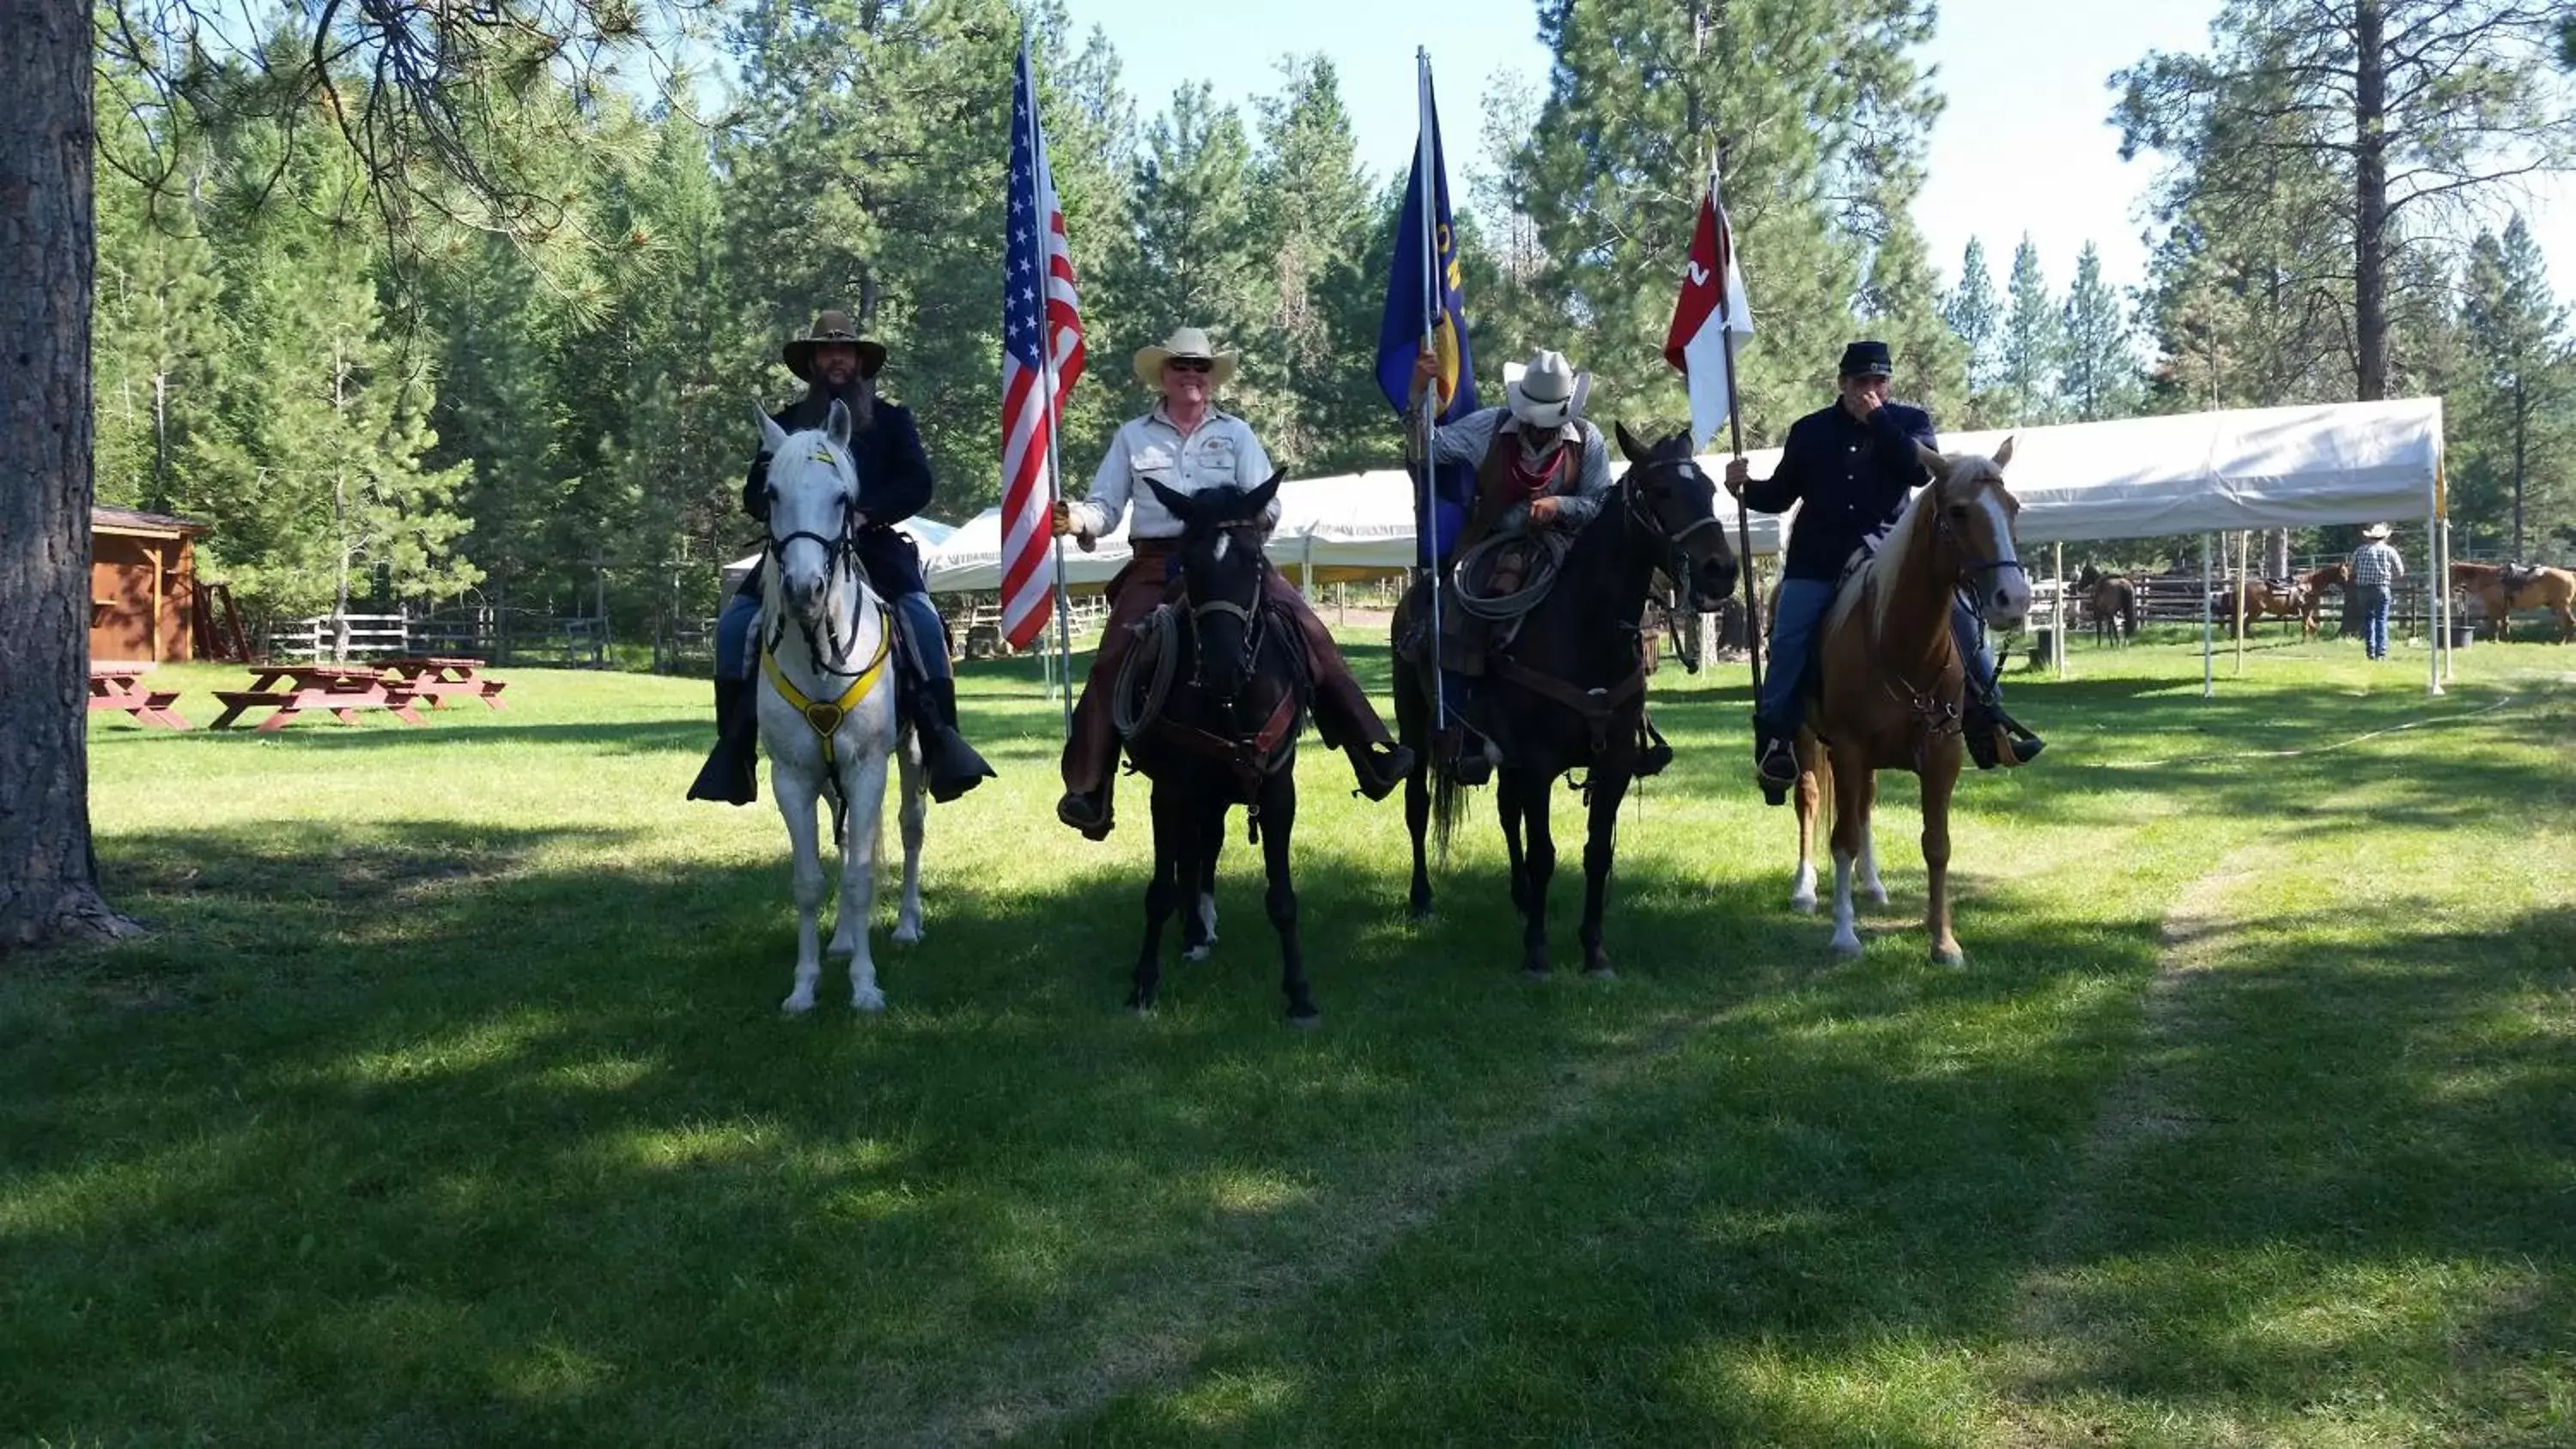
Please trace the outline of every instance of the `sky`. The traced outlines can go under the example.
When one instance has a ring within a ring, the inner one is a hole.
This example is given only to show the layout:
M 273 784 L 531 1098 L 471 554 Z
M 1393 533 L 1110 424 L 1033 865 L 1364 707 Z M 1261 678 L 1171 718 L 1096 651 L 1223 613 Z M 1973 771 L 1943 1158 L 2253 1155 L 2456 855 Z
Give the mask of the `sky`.
M 2201 50 L 2219 0 L 1941 0 L 1937 36 L 1917 54 L 1949 101 L 1930 138 L 1927 181 L 1912 210 L 1947 284 L 1971 235 L 1981 237 L 2000 290 L 2020 236 L 2030 235 L 2052 288 L 2062 293 L 2086 240 L 2099 245 L 2107 280 L 2124 289 L 2143 280 L 2146 256 L 2139 202 L 2155 176 L 2153 157 L 2121 162 L 2107 78 L 2154 50 Z M 1279 57 L 1319 51 L 1333 61 L 1352 116 L 1362 164 L 1383 177 L 1409 164 L 1415 133 L 1414 54 L 1430 45 L 1454 189 L 1478 146 L 1481 96 L 1497 70 L 1517 71 L 1543 87 L 1549 56 L 1536 37 L 1535 6 L 1512 0 L 1415 0 L 1396 6 L 1370 0 L 1304 0 L 1301 4 L 1173 6 L 1166 0 L 1066 0 L 1077 30 L 1103 29 L 1122 58 L 1124 81 L 1144 117 L 1163 110 L 1176 87 L 1204 80 L 1251 117 L 1251 99 L 1277 88 Z M 2524 210 L 2550 262 L 2554 288 L 2562 299 L 2576 296 L 2576 185 L 2557 184 L 2525 199 Z M 1763 258 L 1744 258 L 1757 318 Z

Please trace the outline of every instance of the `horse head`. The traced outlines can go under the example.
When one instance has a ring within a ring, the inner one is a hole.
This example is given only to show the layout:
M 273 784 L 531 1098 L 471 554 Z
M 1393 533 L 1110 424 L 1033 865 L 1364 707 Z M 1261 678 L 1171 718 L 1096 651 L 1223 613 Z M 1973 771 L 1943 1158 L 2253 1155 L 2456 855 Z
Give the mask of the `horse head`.
M 1663 554 L 1662 568 L 1686 594 L 1681 603 L 1686 612 L 1699 612 L 1732 595 L 1739 577 L 1739 563 L 1715 512 L 1716 487 L 1694 460 L 1691 434 L 1685 429 L 1650 444 L 1642 443 L 1620 423 L 1614 425 L 1618 444 L 1630 466 L 1621 483 L 1627 525 L 1655 539 Z
M 1184 525 L 1178 558 L 1194 644 L 1193 680 L 1217 700 L 1236 701 L 1252 674 L 1261 639 L 1261 609 L 1269 566 L 1262 548 L 1266 514 L 1285 475 L 1276 473 L 1252 490 L 1226 484 L 1184 495 L 1151 478 L 1145 482 L 1165 508 Z
M 821 621 L 833 593 L 833 585 L 849 555 L 857 504 L 857 478 L 849 447 L 853 420 L 846 406 L 835 400 L 823 428 L 789 434 L 765 413 L 759 415 L 764 448 L 771 459 L 767 475 L 769 554 L 785 604 L 810 629 Z
M 1946 455 L 1918 444 L 1918 454 L 1934 480 L 1927 504 L 1934 508 L 1935 532 L 1940 545 L 1956 556 L 1956 583 L 1990 628 L 2007 631 L 2020 628 L 2031 608 L 2031 586 L 2018 556 L 2012 524 L 2021 507 L 2004 483 L 2003 470 L 2012 456 L 2013 440 L 2009 436 L 1991 458 L 1968 455 Z

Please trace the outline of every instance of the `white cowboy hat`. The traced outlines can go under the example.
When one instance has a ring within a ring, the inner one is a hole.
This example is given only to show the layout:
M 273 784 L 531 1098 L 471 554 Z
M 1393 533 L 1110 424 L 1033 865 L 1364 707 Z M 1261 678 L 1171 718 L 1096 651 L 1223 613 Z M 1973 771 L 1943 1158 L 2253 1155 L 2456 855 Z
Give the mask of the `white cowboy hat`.
M 1216 351 L 1206 331 L 1195 327 L 1180 327 L 1161 343 L 1142 348 L 1134 356 L 1134 369 L 1137 377 L 1150 389 L 1160 390 L 1164 365 L 1175 358 L 1207 360 L 1210 364 L 1209 391 L 1213 393 L 1227 382 L 1236 371 L 1237 353 Z
M 2392 530 L 2388 524 L 2380 523 L 2368 526 L 2362 530 L 2361 537 L 2366 540 L 2383 541 L 2390 537 Z
M 1515 377 L 1506 368 L 1506 393 L 1512 414 L 1523 423 L 1539 429 L 1557 429 L 1582 412 L 1591 385 L 1590 373 L 1577 371 L 1560 352 L 1541 349 Z

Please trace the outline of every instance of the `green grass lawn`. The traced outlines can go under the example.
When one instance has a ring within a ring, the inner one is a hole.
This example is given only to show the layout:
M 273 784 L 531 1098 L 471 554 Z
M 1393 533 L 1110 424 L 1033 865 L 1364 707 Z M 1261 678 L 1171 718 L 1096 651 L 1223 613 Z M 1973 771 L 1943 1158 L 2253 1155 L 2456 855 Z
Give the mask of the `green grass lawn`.
M 1402 811 L 1355 801 L 1338 757 L 1306 753 L 1298 883 L 1323 1031 L 1285 1030 L 1253 850 L 1229 850 L 1214 959 L 1171 969 L 1153 1020 L 1120 1011 L 1150 853 L 1140 782 L 1128 781 L 1119 833 L 1092 846 L 1054 824 L 1056 713 L 1027 668 L 969 671 L 967 722 L 1003 777 L 931 818 L 926 942 L 877 952 L 889 1013 L 856 1018 L 834 972 L 811 1019 L 780 1018 L 794 947 L 777 816 L 681 802 L 710 729 L 703 684 L 638 676 L 512 670 L 508 711 L 453 706 L 432 721 L 182 736 L 93 717 L 93 811 L 111 896 L 152 934 L 117 948 L 0 963 L 0 1443 L 1650 1443 L 1822 1445 L 2569 1445 L 2576 1432 L 2576 648 L 2477 645 L 2434 700 L 2418 649 L 2372 668 L 2353 645 L 2261 642 L 2211 701 L 2183 644 L 2077 652 L 2075 680 L 2015 676 L 2015 707 L 2053 741 L 2039 767 L 1965 781 L 1955 833 L 1963 971 L 1927 962 L 1910 785 L 1890 777 L 1879 836 L 1893 905 L 1864 915 L 1865 956 L 1833 962 L 1824 923 L 1785 910 L 1793 823 L 1749 787 L 1743 669 L 1657 677 L 1659 717 L 1682 757 L 1626 814 L 1608 932 L 1621 980 L 1576 978 L 1576 803 L 1561 801 L 1556 980 L 1522 982 L 1489 802 L 1478 798 L 1428 926 L 1405 925 Z M 237 669 L 165 669 L 200 724 Z M 1384 649 L 1353 647 L 1382 697 Z

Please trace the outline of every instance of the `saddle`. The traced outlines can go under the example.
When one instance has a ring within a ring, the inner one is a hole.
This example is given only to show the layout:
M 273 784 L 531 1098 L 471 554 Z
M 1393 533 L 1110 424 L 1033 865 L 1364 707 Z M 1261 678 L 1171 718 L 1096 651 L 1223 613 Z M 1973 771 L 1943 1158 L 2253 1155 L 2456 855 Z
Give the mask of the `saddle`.
M 2499 586 L 2509 595 L 2515 594 L 2543 579 L 2545 571 L 2541 566 L 2519 563 L 2510 563 L 2499 566 L 2497 578 Z
M 1440 668 L 1471 677 L 1485 673 L 1488 656 L 1506 654 L 1517 637 L 1523 620 L 1551 594 L 1562 559 L 1571 547 L 1571 537 L 1554 530 L 1536 530 L 1523 533 L 1489 536 L 1460 554 L 1444 573 L 1440 618 Z M 1428 667 L 1429 611 L 1425 584 L 1417 582 L 1406 595 L 1408 627 L 1398 644 L 1404 657 L 1419 668 Z
M 1138 637 L 1113 682 L 1113 722 L 1121 738 L 1129 743 L 1150 736 L 1225 764 L 1232 770 L 1243 799 L 1250 801 L 1280 748 L 1301 732 L 1314 692 L 1304 648 L 1293 646 L 1300 638 L 1298 622 L 1282 607 L 1265 601 L 1260 610 L 1263 629 L 1293 642 L 1285 652 L 1295 677 L 1262 723 L 1248 735 L 1224 736 L 1171 719 L 1166 708 L 1179 679 L 1180 637 L 1189 600 L 1177 579 L 1167 586 L 1163 601 L 1133 627 Z

